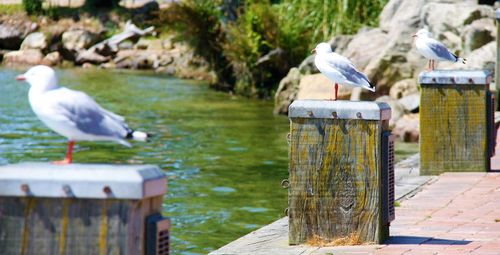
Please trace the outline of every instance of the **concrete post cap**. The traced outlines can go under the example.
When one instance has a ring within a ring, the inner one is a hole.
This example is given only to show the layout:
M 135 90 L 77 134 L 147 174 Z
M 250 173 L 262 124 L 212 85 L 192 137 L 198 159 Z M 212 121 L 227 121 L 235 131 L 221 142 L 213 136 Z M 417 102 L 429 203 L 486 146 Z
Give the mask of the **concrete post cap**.
M 363 101 L 349 101 L 339 100 L 335 101 L 327 100 L 295 100 L 289 107 L 289 118 L 316 118 L 339 119 L 354 119 L 377 120 L 388 120 L 391 116 L 391 109 L 389 105 L 383 102 Z

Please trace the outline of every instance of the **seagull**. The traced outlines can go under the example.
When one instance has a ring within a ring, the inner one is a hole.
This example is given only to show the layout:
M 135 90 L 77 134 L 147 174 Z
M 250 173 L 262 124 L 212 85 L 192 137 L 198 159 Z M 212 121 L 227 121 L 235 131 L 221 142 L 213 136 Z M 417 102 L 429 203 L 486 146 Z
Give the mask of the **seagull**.
M 32 110 L 43 123 L 54 131 L 68 139 L 68 144 L 66 156 L 64 160 L 52 162 L 55 164 L 70 164 L 72 161 L 72 154 L 75 141 L 114 141 L 130 148 L 131 146 L 127 139 L 146 141 L 148 134 L 130 129 L 125 122 L 124 117 L 115 114 L 101 107 L 89 96 L 83 92 L 70 89 L 58 86 L 58 82 L 55 71 L 50 67 L 42 65 L 38 65 L 29 69 L 27 72 L 16 77 L 17 81 L 26 81 L 30 86 L 28 97 Z
M 354 87 L 359 87 L 375 92 L 375 87 L 368 79 L 366 75 L 358 71 L 352 62 L 348 59 L 332 51 L 330 44 L 322 42 L 317 45 L 312 51 L 312 53 L 316 53 L 314 63 L 318 70 L 335 84 L 335 96 L 334 100 L 337 100 L 338 92 L 338 83 Z
M 429 60 L 428 65 L 429 71 L 434 70 L 435 66 L 435 60 L 442 61 L 460 62 L 464 64 L 466 63 L 466 58 L 461 58 L 454 54 L 449 51 L 444 44 L 432 38 L 431 37 L 431 33 L 425 29 L 421 29 L 415 34 L 411 36 L 417 39 L 415 41 L 416 48 L 423 56 Z

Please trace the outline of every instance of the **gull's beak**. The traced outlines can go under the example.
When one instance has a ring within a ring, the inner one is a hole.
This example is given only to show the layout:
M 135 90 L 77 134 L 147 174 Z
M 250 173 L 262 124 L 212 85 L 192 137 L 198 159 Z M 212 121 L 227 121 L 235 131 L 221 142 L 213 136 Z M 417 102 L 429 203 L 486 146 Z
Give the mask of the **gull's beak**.
M 17 76 L 16 79 L 18 81 L 25 81 L 26 79 L 24 75 L 25 74 L 21 74 Z
M 312 49 L 314 50 L 311 50 L 311 53 L 316 53 L 316 49 Z

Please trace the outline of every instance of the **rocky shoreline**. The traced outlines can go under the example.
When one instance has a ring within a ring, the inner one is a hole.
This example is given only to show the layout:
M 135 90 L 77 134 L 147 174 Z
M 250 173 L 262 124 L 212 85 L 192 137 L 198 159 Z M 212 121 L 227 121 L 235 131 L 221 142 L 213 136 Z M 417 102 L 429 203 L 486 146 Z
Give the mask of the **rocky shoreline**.
M 117 17 L 104 20 L 92 17 L 83 17 L 76 21 L 69 18 L 61 19 L 56 21 L 43 17 L 33 21 L 27 16 L 23 14 L 0 17 L 0 57 L 3 65 L 11 67 L 43 64 L 51 66 L 73 66 L 105 68 L 146 69 L 168 74 L 181 78 L 212 80 L 213 76 L 208 65 L 202 58 L 195 56 L 192 50 L 184 44 L 174 41 L 173 36 L 165 35 L 160 36 L 151 28 L 142 30 L 131 23 L 121 21 Z M 107 22 L 111 22 L 123 32 L 110 36 L 104 25 Z
M 394 133 L 400 140 L 408 142 L 417 142 L 419 138 L 419 86 L 417 82 L 419 73 L 426 70 L 426 60 L 415 51 L 411 35 L 421 28 L 426 27 L 436 39 L 441 41 L 457 54 L 468 59 L 467 66 L 460 63 L 440 62 L 437 69 L 485 69 L 494 71 L 496 51 L 496 38 L 495 13 L 493 6 L 479 5 L 474 0 L 390 0 L 381 12 L 379 27 L 362 29 L 355 35 L 339 35 L 329 41 L 334 51 L 347 57 L 377 85 L 377 93 L 341 87 L 339 91 L 339 99 L 384 101 L 390 104 L 392 111 L 390 125 Z M 331 99 L 333 86 L 330 81 L 318 72 L 313 63 L 313 56 L 309 56 L 297 67 L 291 69 L 286 77 L 282 79 L 275 95 L 275 114 L 286 114 L 290 103 L 297 99 Z

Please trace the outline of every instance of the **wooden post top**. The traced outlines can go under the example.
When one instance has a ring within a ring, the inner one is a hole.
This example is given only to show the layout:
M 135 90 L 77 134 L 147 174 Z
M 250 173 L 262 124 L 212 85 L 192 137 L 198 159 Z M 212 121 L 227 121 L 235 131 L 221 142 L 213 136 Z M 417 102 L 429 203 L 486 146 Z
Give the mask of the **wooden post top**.
M 289 107 L 289 118 L 304 118 L 349 119 L 381 120 L 388 120 L 391 116 L 391 109 L 389 105 L 383 102 L 361 101 L 351 101 L 339 100 L 335 101 L 327 100 L 295 100 Z
M 56 165 L 48 163 L 20 163 L 16 164 L 0 166 L 0 196 L 33 197 L 56 197 L 63 198 L 67 197 L 76 198 L 105 199 L 142 199 L 166 194 L 167 184 L 165 173 L 156 166 L 150 165 L 121 165 L 87 164 Z
M 492 73 L 487 70 L 436 70 L 432 71 L 425 71 L 420 73 L 419 78 L 419 83 L 427 85 L 429 84 L 452 85 L 466 84 L 467 85 L 482 85 L 482 86 L 490 84 L 492 77 Z

